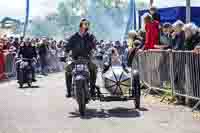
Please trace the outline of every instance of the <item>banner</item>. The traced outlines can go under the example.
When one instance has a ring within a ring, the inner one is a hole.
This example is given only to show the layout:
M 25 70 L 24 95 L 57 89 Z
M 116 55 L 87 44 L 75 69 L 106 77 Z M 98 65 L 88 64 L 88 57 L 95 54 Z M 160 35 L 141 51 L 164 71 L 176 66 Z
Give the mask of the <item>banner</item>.
M 135 0 L 130 0 L 129 8 L 130 12 L 129 17 L 127 24 L 127 25 L 125 33 L 125 39 L 129 31 L 133 29 L 136 30 L 136 7 Z

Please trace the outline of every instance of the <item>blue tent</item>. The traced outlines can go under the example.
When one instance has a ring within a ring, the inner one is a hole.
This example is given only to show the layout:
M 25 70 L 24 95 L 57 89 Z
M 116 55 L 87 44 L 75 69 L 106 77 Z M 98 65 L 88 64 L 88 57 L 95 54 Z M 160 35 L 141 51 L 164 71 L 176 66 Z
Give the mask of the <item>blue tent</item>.
M 161 23 L 168 22 L 173 23 L 177 20 L 182 20 L 184 23 L 186 19 L 186 8 L 184 7 L 171 7 L 169 8 L 162 8 L 158 9 L 160 15 Z M 199 13 L 200 11 L 200 7 L 191 7 L 191 21 L 198 25 L 199 27 L 200 25 L 200 17 Z M 148 10 L 140 10 L 139 13 L 139 27 L 141 27 L 141 20 L 144 13 L 148 12 Z

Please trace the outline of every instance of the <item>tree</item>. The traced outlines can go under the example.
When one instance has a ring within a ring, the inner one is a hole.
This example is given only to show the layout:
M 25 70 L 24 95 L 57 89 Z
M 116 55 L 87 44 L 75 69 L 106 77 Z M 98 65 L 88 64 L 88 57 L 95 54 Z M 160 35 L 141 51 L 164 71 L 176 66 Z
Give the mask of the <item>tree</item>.
M 62 26 L 68 26 L 70 23 L 70 14 L 69 9 L 66 8 L 68 7 L 66 7 L 64 2 L 60 2 L 62 3 L 59 3 L 58 8 L 58 12 L 59 12 L 58 16 L 59 24 Z
M 35 18 L 30 25 L 28 31 L 30 35 L 39 37 L 44 36 L 55 36 L 60 35 L 58 27 L 56 23 L 54 22 L 56 21 L 49 21 L 47 18 L 43 19 L 39 18 Z
M 114 40 L 119 39 L 123 36 L 125 27 L 126 27 L 126 23 L 125 18 L 127 18 L 129 14 L 128 5 L 128 0 L 124 2 L 124 0 L 111 0 L 63 0 L 65 1 L 58 3 L 57 13 L 49 15 L 42 21 L 34 21 L 33 25 L 33 33 L 41 34 L 50 35 L 57 32 L 57 34 L 64 35 L 64 33 L 72 33 L 77 32 L 80 19 L 84 16 L 84 17 L 89 18 L 89 19 L 91 23 L 91 31 L 94 32 L 99 39 L 109 39 Z M 143 3 L 138 6 L 143 6 Z

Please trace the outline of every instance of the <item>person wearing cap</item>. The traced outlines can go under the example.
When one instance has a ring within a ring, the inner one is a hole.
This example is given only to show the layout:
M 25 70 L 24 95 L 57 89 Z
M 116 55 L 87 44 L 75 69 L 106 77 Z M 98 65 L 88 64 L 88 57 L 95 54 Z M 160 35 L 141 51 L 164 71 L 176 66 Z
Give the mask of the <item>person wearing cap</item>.
M 164 23 L 162 27 L 162 29 L 160 35 L 160 41 L 159 45 L 154 46 L 159 49 L 168 49 L 172 47 L 172 40 L 171 33 L 170 33 L 172 25 L 169 23 Z
M 80 22 L 79 28 L 79 32 L 77 32 L 70 37 L 67 42 L 65 46 L 65 50 L 67 54 L 68 53 L 71 51 L 72 51 L 72 58 L 73 60 L 77 60 L 80 56 L 89 60 L 89 66 L 88 64 L 89 70 L 91 75 L 89 76 L 91 77 L 90 82 L 91 88 L 91 92 L 90 92 L 92 96 L 95 96 L 96 83 L 97 71 L 97 67 L 92 61 L 91 59 L 92 51 L 97 48 L 96 47 L 97 42 L 96 38 L 93 34 L 89 33 L 89 26 L 90 24 L 88 20 L 86 19 L 82 19 Z M 66 97 L 71 97 L 72 79 L 72 74 L 73 64 L 69 64 L 66 68 L 66 72 L 67 88 L 67 93 Z

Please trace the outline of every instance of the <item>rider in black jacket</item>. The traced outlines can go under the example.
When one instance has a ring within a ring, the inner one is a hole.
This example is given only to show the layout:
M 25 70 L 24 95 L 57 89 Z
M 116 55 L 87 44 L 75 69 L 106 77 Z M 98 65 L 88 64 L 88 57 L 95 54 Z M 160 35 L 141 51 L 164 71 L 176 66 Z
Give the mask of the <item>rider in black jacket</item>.
M 93 35 L 88 32 L 89 28 L 89 21 L 85 19 L 82 19 L 80 23 L 80 30 L 69 38 L 66 45 L 65 46 L 66 52 L 72 51 L 72 56 L 73 60 L 75 60 L 79 57 L 83 57 L 89 59 L 89 66 L 90 74 L 91 80 L 90 78 L 91 91 L 91 95 L 94 96 L 95 94 L 95 85 L 96 81 L 97 69 L 96 65 L 92 62 L 90 56 L 91 58 L 92 50 L 95 49 L 96 49 L 96 44 L 97 42 L 94 35 Z M 68 91 L 66 96 L 68 97 L 72 97 L 71 96 L 72 71 L 73 67 L 72 64 L 71 64 L 66 67 L 67 89 L 67 91 Z
M 24 42 L 24 45 L 20 47 L 20 49 L 18 55 L 18 56 L 24 58 L 29 59 L 33 60 L 31 59 L 36 59 L 37 57 L 36 48 L 30 44 L 32 43 L 30 42 Z M 30 62 L 31 70 L 32 68 L 33 79 L 34 83 L 36 81 L 35 76 L 35 69 L 33 65 L 32 66 L 32 62 Z

